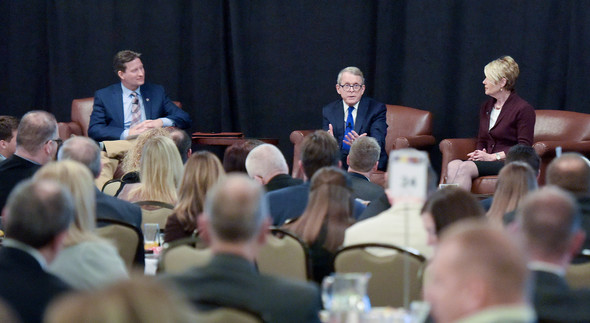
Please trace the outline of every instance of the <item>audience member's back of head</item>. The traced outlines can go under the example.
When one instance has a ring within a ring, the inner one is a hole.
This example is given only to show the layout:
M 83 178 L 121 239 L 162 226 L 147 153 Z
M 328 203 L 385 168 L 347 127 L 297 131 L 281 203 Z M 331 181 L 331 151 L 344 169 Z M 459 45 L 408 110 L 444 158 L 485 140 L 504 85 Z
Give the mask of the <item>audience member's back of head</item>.
M 57 123 L 55 117 L 51 114 L 44 111 L 37 110 L 35 111 L 30 111 L 24 115 L 19 125 L 17 135 L 17 147 L 23 149 L 29 153 L 34 154 L 40 150 L 48 140 L 55 139 L 57 135 Z
M 547 168 L 546 181 L 548 185 L 555 185 L 572 193 L 578 196 L 587 196 L 590 192 L 590 165 L 587 159 L 579 153 L 569 152 L 551 161 Z
M 318 130 L 304 138 L 301 147 L 301 161 L 305 175 L 308 179 L 312 178 L 316 171 L 323 167 L 330 166 L 338 166 L 340 159 L 340 152 L 336 139 L 326 131 Z
M 516 161 L 505 165 L 499 173 L 493 200 L 492 204 L 487 214 L 491 221 L 497 224 L 503 224 L 503 218 L 506 213 L 514 211 L 518 207 L 521 200 L 531 191 L 536 190 L 538 186 L 536 176 L 534 172 L 529 165 L 523 162 Z
M 517 222 L 523 235 L 524 240 L 527 250 L 546 260 L 551 260 L 560 259 L 568 252 L 574 237 L 580 230 L 580 225 L 581 221 L 578 207 L 574 199 L 570 194 L 555 186 L 546 186 L 535 192 L 528 195 L 523 201 L 517 215 Z
M 288 165 L 282 153 L 276 146 L 269 144 L 261 144 L 250 151 L 245 160 L 245 165 L 248 175 L 253 178 L 258 177 L 256 176 L 269 180 L 268 176 L 272 174 L 288 174 Z
M 34 248 L 40 248 L 49 244 L 57 236 L 67 230 L 74 218 L 75 210 L 73 199 L 69 191 L 54 181 L 42 180 L 25 180 L 15 187 L 10 194 L 4 211 L 3 218 L 6 237 L 17 240 Z
M 380 156 L 381 149 L 378 143 L 373 137 L 363 136 L 356 139 L 351 146 L 348 157 L 348 161 L 349 167 L 356 171 L 363 172 L 367 172 L 371 171 L 378 161 Z
M 154 128 L 156 129 L 151 129 L 144 132 L 138 136 L 134 144 L 127 152 L 122 162 L 122 168 L 124 173 L 135 172 L 140 171 L 140 166 L 141 158 L 144 147 L 148 140 L 154 137 L 159 136 L 170 137 L 170 131 L 166 128 Z
M 188 302 L 151 277 L 136 277 L 130 280 L 118 283 L 104 289 L 90 293 L 73 293 L 59 299 L 52 303 L 46 312 L 44 323 L 93 322 L 126 323 L 184 323 L 195 322 L 195 315 Z
M 228 174 L 228 176 L 213 187 L 207 195 L 205 207 L 205 215 L 209 223 L 209 229 L 211 230 L 212 244 L 215 242 L 214 238 L 224 242 L 237 243 L 250 241 L 255 238 L 260 231 L 263 223 L 269 216 L 268 204 L 264 195 L 264 191 L 261 185 L 245 175 L 239 174 Z
M 517 161 L 523 162 L 529 165 L 533 170 L 535 175 L 539 175 L 541 161 L 540 158 L 532 146 L 522 144 L 518 144 L 510 148 L 506 156 L 505 164 Z
M 187 132 L 181 129 L 177 128 L 172 128 L 169 130 L 171 139 L 173 140 L 180 154 L 183 163 L 187 163 L 186 162 L 189 156 L 189 150 L 191 149 L 192 141 Z
M 16 117 L 3 115 L 1 116 L 0 117 L 0 140 L 3 140 L 7 142 L 11 141 L 13 137 L 13 132 L 18 130 L 19 121 Z
M 257 140 L 253 139 L 249 139 L 242 142 L 238 142 L 233 144 L 226 149 L 224 153 L 223 160 L 223 166 L 226 172 L 226 173 L 235 172 L 247 173 L 245 162 L 247 157 L 251 150 L 260 145 L 264 142 Z
M 58 161 L 67 160 L 73 160 L 79 162 L 88 167 L 95 178 L 99 176 L 101 170 L 100 149 L 94 140 L 88 137 L 80 136 L 76 136 L 65 141 L 58 153 Z

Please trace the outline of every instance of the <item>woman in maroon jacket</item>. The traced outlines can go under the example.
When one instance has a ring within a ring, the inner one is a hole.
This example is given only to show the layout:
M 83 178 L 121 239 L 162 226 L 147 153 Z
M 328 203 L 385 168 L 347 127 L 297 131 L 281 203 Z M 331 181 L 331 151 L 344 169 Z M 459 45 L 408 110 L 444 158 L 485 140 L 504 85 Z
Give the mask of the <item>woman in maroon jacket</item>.
M 486 95 L 492 97 L 480 107 L 480 123 L 476 150 L 467 155 L 468 161 L 454 160 L 449 163 L 447 183 L 456 183 L 467 190 L 471 189 L 472 179 L 481 176 L 498 174 L 504 163 L 507 151 L 516 144 L 532 145 L 535 121 L 535 112 L 533 107 L 527 102 L 518 96 L 514 90 L 514 86 L 519 73 L 519 67 L 511 56 L 503 56 L 487 64 L 484 69 L 485 78 L 483 82 Z

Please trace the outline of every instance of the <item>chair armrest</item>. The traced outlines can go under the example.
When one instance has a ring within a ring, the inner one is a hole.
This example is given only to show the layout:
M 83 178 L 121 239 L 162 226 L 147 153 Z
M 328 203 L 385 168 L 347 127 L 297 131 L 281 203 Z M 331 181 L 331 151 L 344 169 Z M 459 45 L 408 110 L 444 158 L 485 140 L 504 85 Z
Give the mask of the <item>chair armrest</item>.
M 59 137 L 64 140 L 65 140 L 69 139 L 72 135 L 79 136 L 83 135 L 82 130 L 79 124 L 75 122 L 59 122 L 58 125 L 58 129 Z
M 439 147 L 442 154 L 441 171 L 440 183 L 445 183 L 447 175 L 447 167 L 449 162 L 456 159 L 464 160 L 468 159 L 467 154 L 475 150 L 477 143 L 477 138 L 455 138 L 453 139 L 445 139 L 440 142 Z
M 419 135 L 417 136 L 399 137 L 395 139 L 393 148 L 396 149 L 408 148 L 410 147 L 419 149 L 434 145 L 436 141 L 435 140 L 434 136 L 430 135 Z
M 537 153 L 541 158 L 547 157 L 551 158 L 555 157 L 555 148 L 561 145 L 563 152 L 578 152 L 583 155 L 588 156 L 590 155 L 590 141 L 541 141 L 534 143 L 533 147 Z
M 290 140 L 294 145 L 292 172 L 291 174 L 293 178 L 303 179 L 304 175 L 303 171 L 299 166 L 301 144 L 305 136 L 306 136 L 312 133 L 317 130 L 294 130 L 290 135 Z

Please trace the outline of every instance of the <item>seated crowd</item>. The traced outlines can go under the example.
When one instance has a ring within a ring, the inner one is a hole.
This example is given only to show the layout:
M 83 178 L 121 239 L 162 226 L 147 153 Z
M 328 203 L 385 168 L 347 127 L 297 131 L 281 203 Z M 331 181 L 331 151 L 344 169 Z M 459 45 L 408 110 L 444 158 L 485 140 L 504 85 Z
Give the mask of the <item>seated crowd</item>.
M 187 134 L 178 129 L 160 128 L 145 131 L 133 140 L 122 160 L 122 184 L 115 197 L 103 194 L 94 182 L 104 171 L 101 147 L 89 137 L 72 137 L 59 146 L 55 117 L 44 111 L 30 111 L 20 120 L 0 117 L 0 130 L 13 135 L 2 140 L 15 142 L 15 148 L 1 151 L 6 160 L 0 163 L 0 204 L 5 238 L 0 249 L 0 315 L 24 322 L 198 322 L 201 315 L 224 306 L 255 315 L 265 322 L 319 322 L 322 305 L 319 283 L 335 271 L 334 258 L 341 247 L 365 243 L 382 243 L 410 249 L 428 259 L 423 286 L 423 298 L 431 304 L 431 320 L 438 322 L 521 322 L 546 321 L 577 322 L 590 321 L 590 290 L 570 288 L 564 276 L 570 264 L 588 261 L 581 251 L 590 247 L 585 231 L 590 229 L 590 161 L 576 153 L 565 153 L 548 164 L 545 187 L 538 187 L 539 159 L 529 145 L 516 145 L 507 152 L 505 166 L 500 170 L 495 196 L 482 202 L 469 192 L 455 185 L 437 189 L 437 176 L 429 165 L 426 199 L 400 196 L 368 180 L 379 167 L 381 148 L 376 140 L 366 135 L 351 140 L 344 171 L 341 148 L 329 131 L 316 131 L 303 139 L 300 166 L 305 175 L 304 181 L 291 178 L 283 153 L 273 145 L 252 141 L 228 148 L 223 161 L 209 151 L 191 151 Z M 127 267 L 113 242 L 100 236 L 96 229 L 116 220 L 142 231 L 142 209 L 134 202 L 159 201 L 172 206 L 163 231 L 163 242 L 170 243 L 188 237 L 199 237 L 214 254 L 209 264 L 180 273 L 143 277 L 144 257 L 143 241 L 138 245 L 132 267 Z M 310 251 L 311 272 L 308 283 L 259 273 L 255 262 L 267 239 L 271 225 L 298 235 Z M 386 257 L 396 252 L 390 250 L 368 249 L 376 257 Z

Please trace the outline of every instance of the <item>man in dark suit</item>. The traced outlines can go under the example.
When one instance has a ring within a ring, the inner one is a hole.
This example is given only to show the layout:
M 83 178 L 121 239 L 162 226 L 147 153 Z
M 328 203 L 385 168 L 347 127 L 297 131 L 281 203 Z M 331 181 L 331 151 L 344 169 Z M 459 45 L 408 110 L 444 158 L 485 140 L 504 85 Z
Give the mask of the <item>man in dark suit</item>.
M 381 154 L 378 168 L 386 171 L 388 154 L 385 150 L 385 140 L 387 132 L 386 113 L 386 108 L 384 104 L 363 96 L 365 89 L 365 81 L 362 71 L 356 67 L 345 67 L 338 75 L 336 87 L 337 92 L 342 98 L 342 100 L 338 100 L 329 104 L 323 108 L 323 129 L 328 131 L 333 134 L 337 141 L 340 148 L 342 164 L 346 166 L 346 159 L 351 145 L 358 137 L 367 135 L 376 139 L 381 148 Z
M 129 202 L 107 195 L 103 193 L 95 187 L 96 199 L 96 214 L 98 227 L 105 224 L 100 220 L 107 220 L 111 219 L 127 223 L 135 227 L 141 233 L 142 214 L 140 207 Z M 100 175 L 101 170 L 100 149 L 95 141 L 87 137 L 77 136 L 69 139 L 64 142 L 58 154 L 58 160 L 75 160 L 87 166 L 96 178 Z M 143 245 L 141 242 L 138 246 L 134 263 L 142 267 L 145 262 L 145 255 Z M 144 240 L 141 235 L 140 241 Z
M 7 198 L 11 191 L 21 180 L 29 178 L 43 165 L 54 159 L 60 140 L 58 134 L 58 127 L 54 116 L 48 112 L 42 111 L 31 111 L 24 115 L 19 125 L 17 133 L 16 150 L 14 154 L 9 158 L 0 163 L 0 210 L 4 207 Z
M 304 182 L 300 179 L 294 179 L 289 174 L 287 163 L 282 153 L 276 146 L 268 144 L 263 144 L 256 147 L 249 152 L 245 161 L 245 166 L 249 176 L 264 186 L 267 192 L 269 192 L 290 186 L 299 185 Z
M 563 322 L 590 322 L 590 290 L 581 290 L 575 291 L 570 289 L 564 277 L 565 272 L 573 257 L 579 250 L 585 240 L 585 233 L 580 226 L 580 216 L 578 207 L 573 197 L 564 191 L 554 186 L 547 186 L 528 195 L 522 203 L 517 214 L 516 223 L 528 257 L 528 267 L 533 272 L 534 292 L 533 302 L 540 321 Z
M 88 132 L 89 136 L 97 141 L 125 139 L 130 136 L 135 136 L 149 129 L 170 126 L 175 126 L 179 128 L 189 128 L 191 121 L 189 115 L 173 103 L 166 95 L 163 86 L 145 83 L 145 74 L 143 65 L 140 59 L 141 54 L 128 50 L 124 50 L 117 53 L 114 58 L 113 67 L 121 82 L 97 91 L 94 97 L 94 106 L 90 119 Z
M 377 169 L 381 148 L 375 139 L 371 137 L 363 136 L 354 141 L 350 149 L 347 162 L 349 166 L 348 171 L 354 197 L 370 202 L 380 197 L 385 192 L 382 186 L 370 182 L 370 177 Z
M 270 192 L 266 194 L 269 201 L 270 211 L 274 226 L 280 226 L 290 219 L 294 219 L 300 216 L 304 211 L 308 201 L 310 186 L 310 180 L 317 170 L 323 167 L 332 166 L 341 166 L 339 149 L 336 140 L 327 131 L 318 130 L 304 138 L 301 147 L 301 157 L 299 166 L 303 169 L 307 181 L 302 184 L 288 187 Z M 357 219 L 365 208 L 363 204 L 355 200 L 353 216 Z
M 18 314 L 23 322 L 42 322 L 44 310 L 53 298 L 71 289 L 64 282 L 55 276 L 45 271 L 46 266 L 53 261 L 61 249 L 69 227 L 74 218 L 74 204 L 70 193 L 61 186 L 52 181 L 36 181 L 28 180 L 16 186 L 9 198 L 6 207 L 3 211 L 3 220 L 6 234 L 6 238 L 0 251 L 0 297 L 6 301 Z
M 13 155 L 16 149 L 16 140 L 17 130 L 19 122 L 18 119 L 12 116 L 0 116 L 0 162 L 8 158 Z
M 216 185 L 207 195 L 204 214 L 198 219 L 203 238 L 209 242 L 214 255 L 210 263 L 203 267 L 190 269 L 184 273 L 163 278 L 172 284 L 200 309 L 209 309 L 213 307 L 231 307 L 248 310 L 261 316 L 265 322 L 319 322 L 318 313 L 321 307 L 321 302 L 318 288 L 310 283 L 269 276 L 258 273 L 254 263 L 260 247 L 265 243 L 269 225 L 268 210 L 262 186 L 244 175 L 230 174 L 226 179 Z

